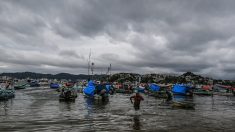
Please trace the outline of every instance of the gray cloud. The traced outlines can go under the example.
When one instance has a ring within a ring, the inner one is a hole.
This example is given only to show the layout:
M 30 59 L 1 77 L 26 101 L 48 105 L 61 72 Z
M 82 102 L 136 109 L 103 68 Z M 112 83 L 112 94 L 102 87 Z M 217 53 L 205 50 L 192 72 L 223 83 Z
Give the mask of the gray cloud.
M 69 57 L 73 57 L 85 60 L 85 57 L 81 55 L 79 55 L 75 52 L 77 51 L 71 50 L 63 50 L 59 52 L 59 55 L 66 57 L 68 57 L 69 60 Z
M 29 70 L 37 72 L 51 72 L 56 73 L 60 72 L 81 73 L 86 73 L 87 62 L 90 49 L 92 50 L 92 61 L 95 62 L 96 72 L 103 71 L 112 63 L 113 68 L 113 72 L 133 72 L 144 73 L 157 72 L 161 73 L 168 72 L 181 73 L 186 71 L 190 71 L 218 78 L 235 79 L 233 67 L 235 63 L 233 58 L 235 49 L 234 45 L 235 31 L 232 27 L 235 19 L 235 2 L 232 0 L 223 1 L 219 0 L 197 0 L 193 1 L 183 0 L 171 1 L 173 0 L 111 0 L 59 0 L 55 1 L 41 0 L 3 0 L 0 5 L 0 50 L 1 54 L 0 59 L 0 71 L 24 71 Z

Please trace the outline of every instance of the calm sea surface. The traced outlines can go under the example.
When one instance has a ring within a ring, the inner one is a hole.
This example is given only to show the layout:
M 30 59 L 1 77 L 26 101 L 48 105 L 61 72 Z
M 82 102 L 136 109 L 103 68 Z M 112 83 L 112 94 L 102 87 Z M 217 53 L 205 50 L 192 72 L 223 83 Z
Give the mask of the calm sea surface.
M 235 96 L 222 96 L 214 95 L 213 97 L 209 96 L 195 96 L 187 100 L 194 102 L 196 105 L 194 110 L 177 109 L 173 109 L 169 106 L 165 104 L 163 99 L 158 99 L 145 95 L 144 96 L 144 100 L 141 104 L 141 110 L 136 112 L 129 100 L 130 95 L 118 94 L 110 96 L 109 101 L 104 102 L 100 101 L 95 101 L 90 99 L 84 98 L 82 94 L 78 94 L 78 97 L 75 102 L 59 102 L 58 97 L 59 93 L 52 89 L 46 88 L 30 88 L 28 89 L 16 91 L 16 97 L 10 100 L 0 102 L 0 132 L 11 131 L 27 132 L 30 131 L 42 131 L 46 132 L 57 131 L 69 132 L 86 131 L 133 131 L 137 130 L 150 131 L 172 131 L 176 132 L 181 131 L 193 131 L 197 132 L 202 131 L 227 131 L 235 132 Z M 185 98 L 177 98 L 174 100 L 185 100 Z

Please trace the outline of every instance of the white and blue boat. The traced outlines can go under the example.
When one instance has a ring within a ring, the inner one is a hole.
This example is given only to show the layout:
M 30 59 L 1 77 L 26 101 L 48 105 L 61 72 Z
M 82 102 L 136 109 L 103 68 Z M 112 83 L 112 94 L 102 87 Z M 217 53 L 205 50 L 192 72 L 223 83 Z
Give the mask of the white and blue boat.
M 0 87 L 0 100 L 7 100 L 15 97 L 15 93 L 14 89 L 1 89 Z

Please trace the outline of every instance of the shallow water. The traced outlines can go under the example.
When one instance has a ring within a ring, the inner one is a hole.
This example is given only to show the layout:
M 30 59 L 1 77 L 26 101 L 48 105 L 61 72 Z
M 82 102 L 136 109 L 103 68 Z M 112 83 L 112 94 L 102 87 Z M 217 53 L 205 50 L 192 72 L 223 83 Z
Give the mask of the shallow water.
M 17 131 L 21 132 L 34 131 L 62 131 L 66 132 L 85 131 L 131 131 L 135 130 L 156 131 L 227 131 L 235 132 L 235 97 L 231 96 L 195 96 L 192 98 L 187 99 L 176 96 L 175 100 L 187 100 L 195 103 L 196 105 L 194 110 L 178 109 L 172 109 L 171 106 L 165 104 L 164 100 L 144 95 L 144 100 L 141 104 L 141 110 L 135 111 L 129 100 L 130 95 L 118 94 L 110 96 L 109 100 L 105 102 L 84 98 L 82 94 L 79 94 L 75 102 L 59 102 L 58 97 L 58 92 L 52 89 L 44 88 L 30 88 L 28 89 L 16 91 L 16 98 L 4 102 L 0 101 L 0 131 Z

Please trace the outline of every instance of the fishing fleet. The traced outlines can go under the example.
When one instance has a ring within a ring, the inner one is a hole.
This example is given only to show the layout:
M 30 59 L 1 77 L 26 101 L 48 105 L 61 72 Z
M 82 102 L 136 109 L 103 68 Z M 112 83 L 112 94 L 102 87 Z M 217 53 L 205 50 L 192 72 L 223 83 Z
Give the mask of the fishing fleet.
M 47 80 L 46 82 L 44 78 L 43 85 L 39 80 L 35 80 L 29 79 L 31 80 L 20 80 L 12 82 L 12 80 L 8 80 L 1 83 L 0 92 L 0 100 L 7 100 L 11 99 L 15 97 L 15 93 L 19 90 L 29 89 L 39 89 L 37 88 L 50 89 L 55 90 L 58 94 L 58 101 L 76 101 L 78 95 L 83 96 L 86 98 L 90 98 L 96 100 L 107 100 L 111 95 L 116 94 L 126 94 L 141 93 L 146 95 L 151 96 L 156 98 L 169 100 L 168 104 L 171 103 L 172 107 L 193 108 L 196 105 L 191 102 L 177 100 L 177 97 L 182 96 L 186 97 L 201 96 L 211 96 L 215 95 L 222 96 L 235 96 L 235 88 L 231 86 L 221 85 L 222 84 L 207 85 L 203 85 L 181 84 L 178 83 L 174 84 L 167 84 L 151 83 L 129 82 L 122 82 L 124 83 L 116 82 L 111 82 L 100 80 L 87 80 L 71 81 L 65 80 L 61 81 L 55 80 Z

